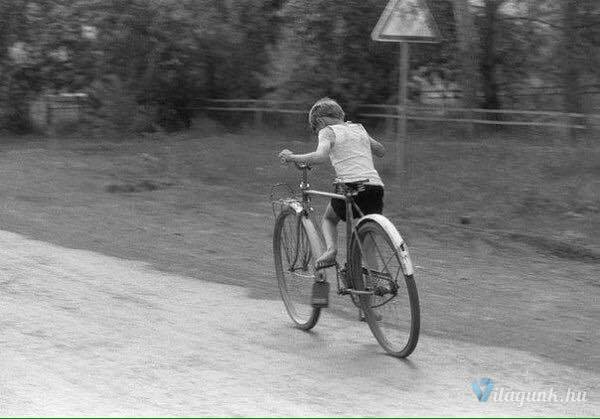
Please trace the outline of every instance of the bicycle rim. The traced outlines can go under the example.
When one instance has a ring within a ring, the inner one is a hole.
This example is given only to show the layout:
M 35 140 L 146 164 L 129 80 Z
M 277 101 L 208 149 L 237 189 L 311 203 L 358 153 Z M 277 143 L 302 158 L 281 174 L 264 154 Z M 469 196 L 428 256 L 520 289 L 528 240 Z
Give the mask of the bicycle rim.
M 357 233 L 362 245 L 360 247 L 354 239 L 352 250 L 352 275 L 356 289 L 373 291 L 373 295 L 361 296 L 360 301 L 368 323 L 371 330 L 380 345 L 390 354 L 397 357 L 406 357 L 412 353 L 417 344 L 420 325 L 420 312 L 418 295 L 413 275 L 404 275 L 400 261 L 400 256 L 391 239 L 383 228 L 377 222 L 369 221 L 360 226 Z M 366 255 L 361 254 L 361 247 Z
M 273 245 L 276 272 L 280 293 L 287 312 L 294 323 L 301 329 L 308 330 L 316 325 L 321 309 L 311 307 L 312 286 L 315 280 L 314 262 L 320 251 L 313 235 L 314 231 L 308 232 L 302 222 L 301 217 L 294 210 L 283 210 L 277 218 L 274 234 Z

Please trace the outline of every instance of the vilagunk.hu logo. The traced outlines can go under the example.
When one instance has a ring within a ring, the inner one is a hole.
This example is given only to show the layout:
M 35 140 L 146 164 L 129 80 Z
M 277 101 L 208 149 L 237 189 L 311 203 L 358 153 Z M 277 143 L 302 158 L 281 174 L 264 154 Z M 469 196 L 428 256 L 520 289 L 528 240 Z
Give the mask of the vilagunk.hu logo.
M 486 402 L 488 399 L 494 387 L 494 383 L 492 379 L 488 378 L 480 378 L 472 382 L 472 388 L 477 398 L 481 402 Z
M 587 391 L 575 390 L 569 387 L 566 391 L 557 391 L 553 388 L 531 391 L 518 391 L 501 386 L 495 386 L 492 379 L 485 377 L 473 380 L 471 387 L 475 395 L 480 402 L 486 402 L 490 400 L 494 402 L 503 402 L 516 403 L 522 406 L 526 403 L 536 402 L 553 403 L 587 402 Z

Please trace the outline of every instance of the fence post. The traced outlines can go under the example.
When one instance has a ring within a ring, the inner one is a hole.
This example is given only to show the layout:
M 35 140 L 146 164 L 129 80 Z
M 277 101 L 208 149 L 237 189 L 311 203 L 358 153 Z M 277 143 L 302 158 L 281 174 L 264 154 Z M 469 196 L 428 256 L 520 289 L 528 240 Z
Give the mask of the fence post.
M 397 128 L 396 149 L 395 158 L 396 160 L 395 169 L 399 179 L 406 180 L 405 171 L 405 163 L 408 159 L 405 155 L 406 151 L 407 133 L 407 110 L 409 58 L 409 43 L 405 42 L 400 42 L 400 68 L 398 92 L 399 100 L 399 111 Z
M 46 130 L 47 128 L 48 130 L 52 123 L 52 110 L 49 98 L 47 94 L 44 99 L 44 101 L 46 108 Z
M 385 119 L 385 129 L 387 138 L 390 139 L 394 138 L 395 134 L 395 126 L 396 122 L 394 118 L 389 117 Z
M 46 117 L 46 130 L 48 134 L 52 137 L 55 135 L 54 118 L 55 117 L 54 112 L 54 100 L 51 96 L 47 96 L 46 99 L 46 110 L 47 108 Z
M 78 126 L 80 123 L 81 125 L 82 117 L 82 110 L 80 98 L 78 95 L 76 98 L 77 119 Z
M 263 121 L 262 112 L 261 110 L 255 110 L 254 115 L 254 127 L 257 128 L 261 128 L 262 126 Z M 256 105 L 257 104 L 253 105 L 256 106 Z
M 574 125 L 579 125 L 577 119 L 578 119 L 576 115 L 570 114 L 568 117 L 569 124 L 573 126 L 570 127 L 570 140 L 573 145 L 577 145 L 577 129 Z
M 564 124 L 564 128 L 560 131 L 562 131 L 562 137 L 566 144 L 570 145 L 575 142 L 574 141 L 574 129 L 570 126 L 571 124 L 571 115 L 567 113 L 565 113 L 559 120 Z

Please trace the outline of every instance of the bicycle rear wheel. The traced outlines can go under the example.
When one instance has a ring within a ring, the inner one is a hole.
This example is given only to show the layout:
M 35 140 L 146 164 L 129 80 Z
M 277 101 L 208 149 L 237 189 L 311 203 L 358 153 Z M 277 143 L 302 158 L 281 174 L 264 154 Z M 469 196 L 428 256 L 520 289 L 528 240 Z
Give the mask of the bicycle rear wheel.
M 352 279 L 356 290 L 373 292 L 370 294 L 360 295 L 359 299 L 367 321 L 372 332 L 379 343 L 390 355 L 403 358 L 409 356 L 414 350 L 418 341 L 420 325 L 420 311 L 418 294 L 413 275 L 404 273 L 398 244 L 378 222 L 371 220 L 367 220 L 359 225 L 356 233 L 360 241 L 360 246 L 355 236 L 352 245 L 350 262 Z M 386 228 L 395 228 L 391 224 Z
M 273 247 L 276 273 L 279 289 L 287 312 L 296 326 L 304 330 L 309 330 L 315 326 L 320 316 L 320 308 L 314 308 L 311 304 L 312 287 L 316 277 L 314 266 L 315 260 L 322 252 L 322 246 L 313 223 L 308 218 L 298 214 L 292 208 L 286 208 L 278 215 L 275 225 L 273 240 Z

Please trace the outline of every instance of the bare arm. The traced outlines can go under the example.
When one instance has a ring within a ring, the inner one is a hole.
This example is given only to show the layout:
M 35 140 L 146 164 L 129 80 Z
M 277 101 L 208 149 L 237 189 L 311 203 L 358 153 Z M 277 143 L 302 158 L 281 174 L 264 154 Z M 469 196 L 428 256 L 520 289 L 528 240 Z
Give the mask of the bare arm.
M 376 156 L 382 158 L 385 154 L 385 148 L 381 143 L 377 141 L 372 138 L 370 138 L 370 145 L 372 153 Z
M 304 154 L 287 154 L 285 157 L 286 161 L 311 164 L 311 165 L 324 163 L 328 161 L 330 146 L 329 140 L 320 138 L 318 146 L 316 151 Z
M 278 156 L 285 161 L 301 163 L 306 163 L 311 165 L 324 163 L 329 160 L 329 154 L 331 146 L 331 139 L 324 130 L 319 135 L 319 142 L 316 151 L 304 154 L 295 154 L 288 150 L 283 150 Z

